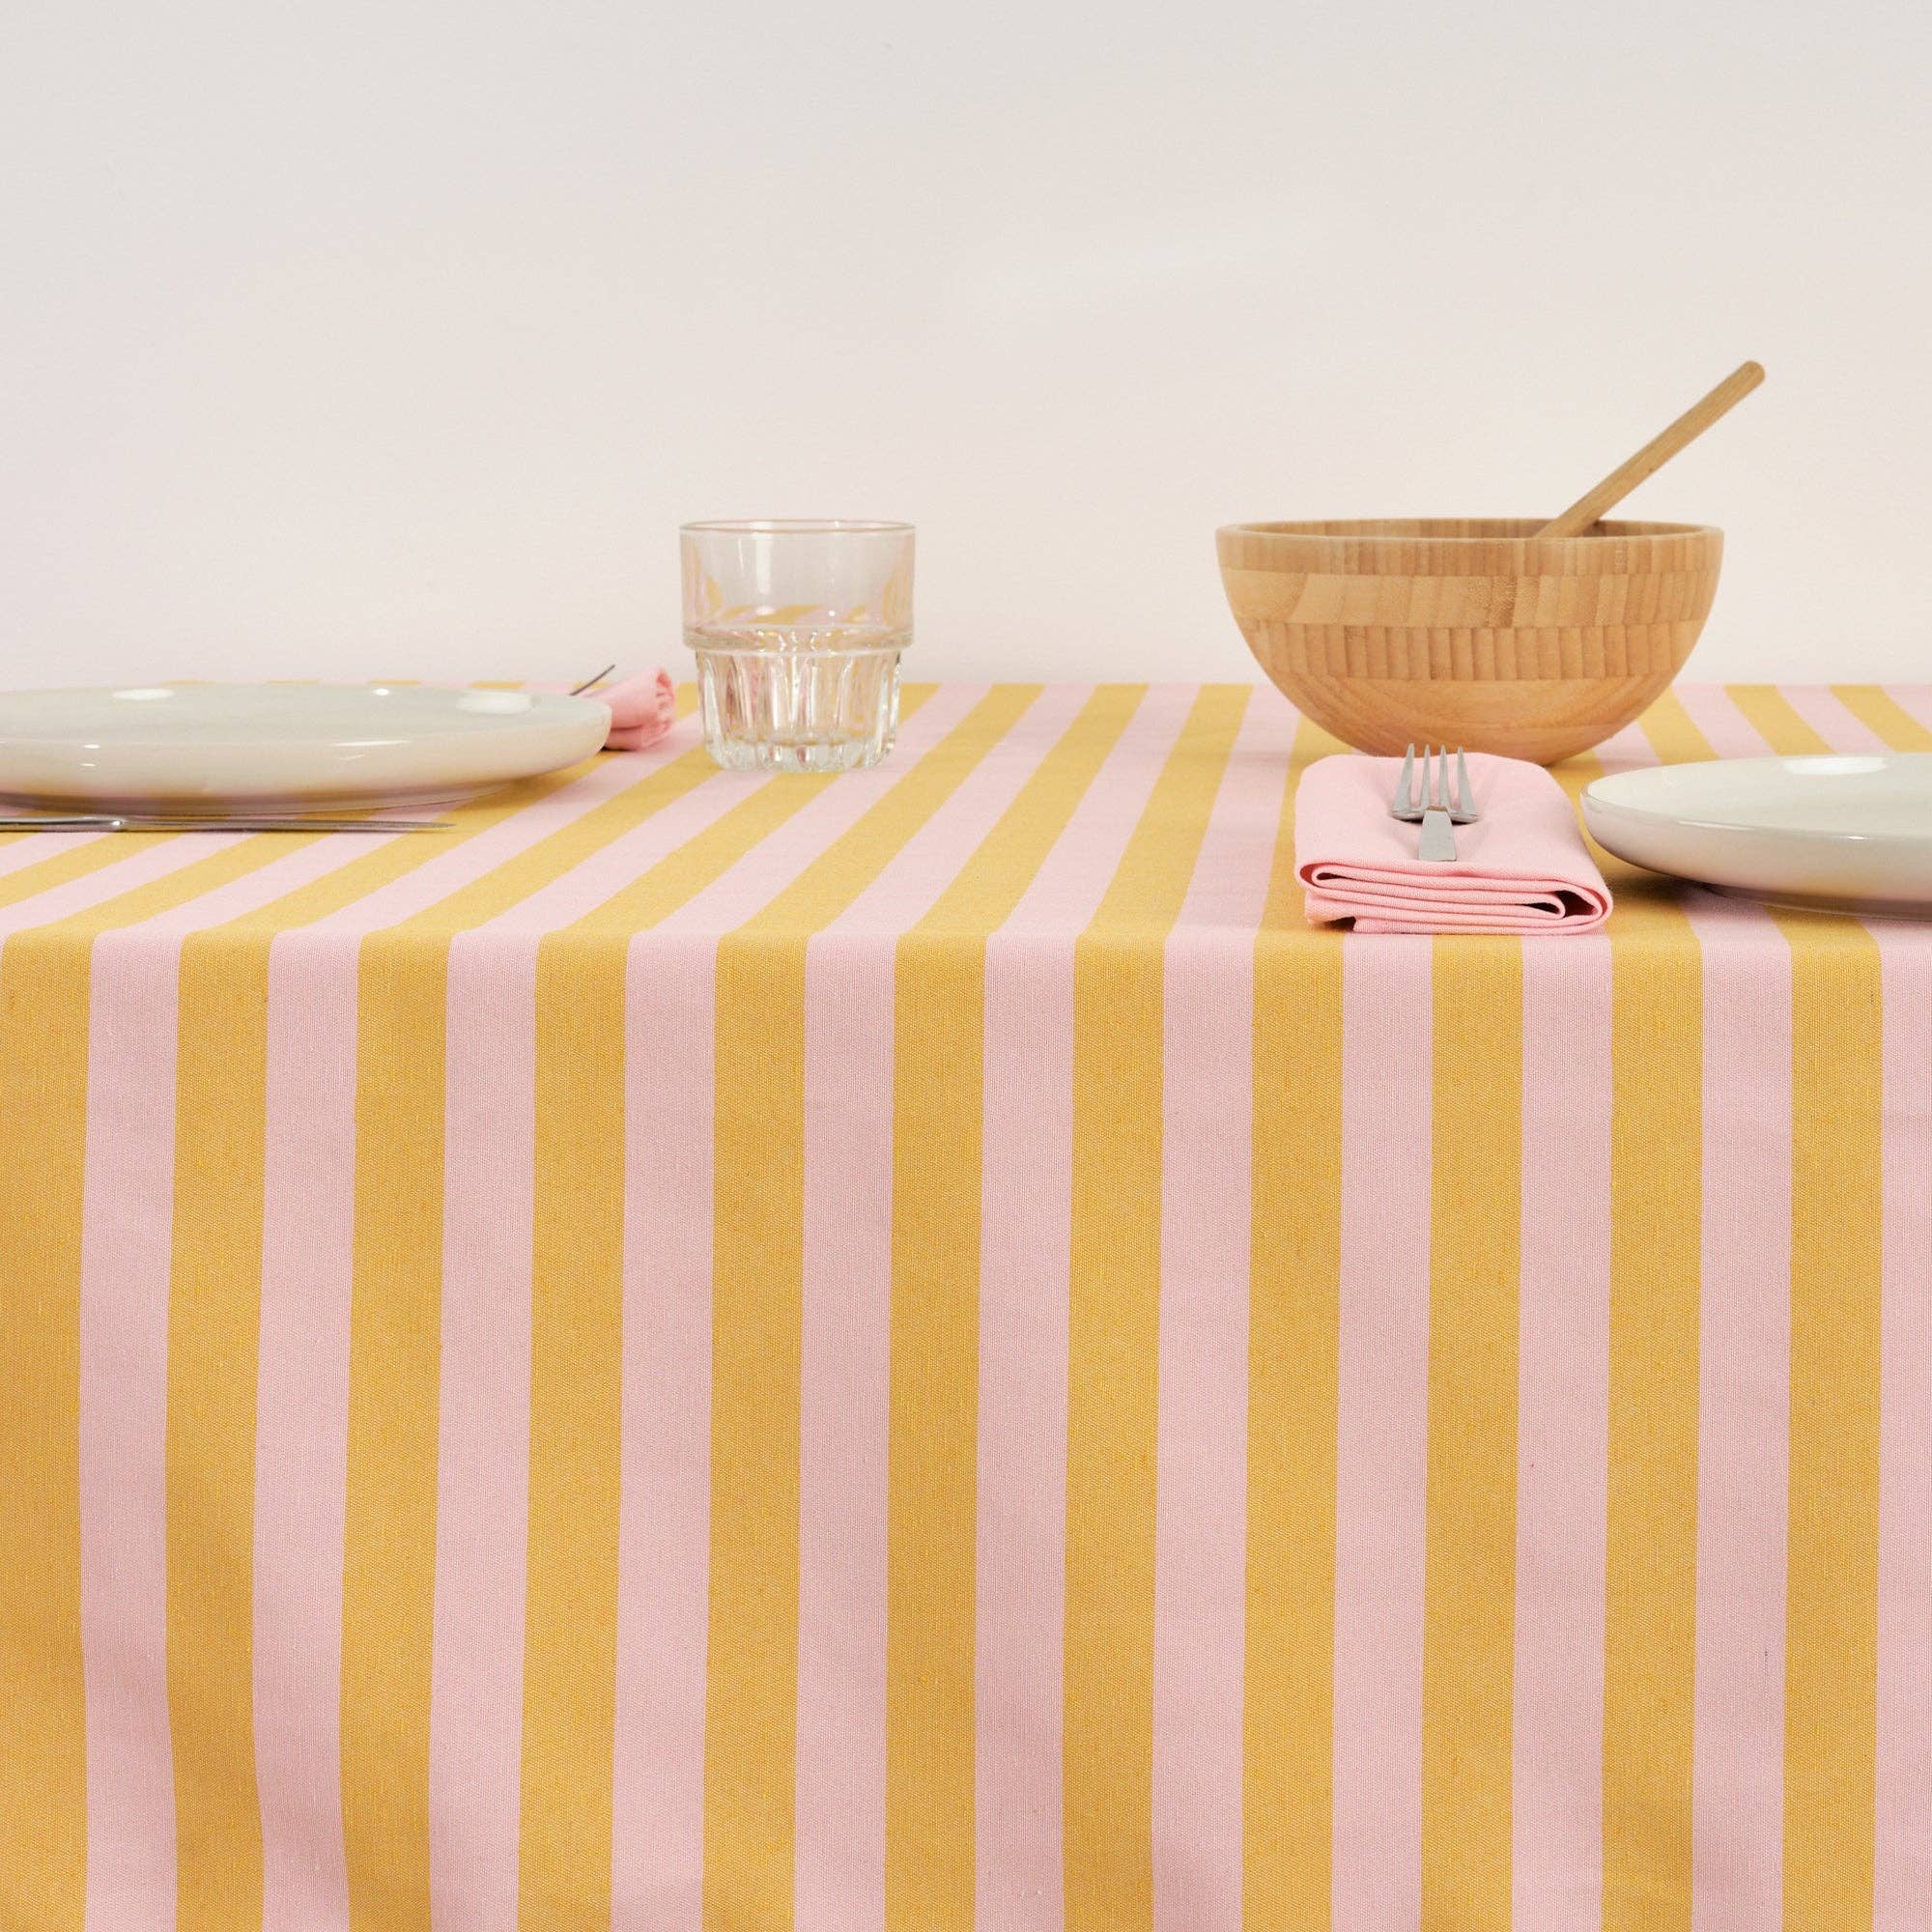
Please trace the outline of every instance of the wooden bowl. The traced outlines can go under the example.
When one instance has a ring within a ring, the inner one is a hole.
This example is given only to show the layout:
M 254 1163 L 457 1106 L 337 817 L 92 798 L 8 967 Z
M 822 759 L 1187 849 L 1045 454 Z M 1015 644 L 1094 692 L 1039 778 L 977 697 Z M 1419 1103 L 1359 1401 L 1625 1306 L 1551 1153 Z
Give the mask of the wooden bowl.
M 1235 525 L 1217 531 L 1218 557 L 1230 605 L 1253 654 L 1275 685 L 1307 716 L 1356 749 L 1386 755 L 1424 742 L 1551 762 L 1594 746 L 1633 720 L 1675 678 L 1701 631 L 1715 592 L 1722 550 L 1722 532 L 1707 526 L 1605 521 L 1583 536 L 1537 541 L 1538 520 L 1348 520 Z

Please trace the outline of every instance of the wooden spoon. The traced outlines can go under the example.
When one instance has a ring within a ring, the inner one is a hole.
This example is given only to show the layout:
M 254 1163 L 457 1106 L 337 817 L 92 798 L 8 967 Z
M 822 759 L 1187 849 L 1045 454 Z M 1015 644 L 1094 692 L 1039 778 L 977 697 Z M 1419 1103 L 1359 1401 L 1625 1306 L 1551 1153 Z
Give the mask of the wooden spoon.
M 1628 494 L 1712 425 L 1764 380 L 1765 370 L 1756 361 L 1746 361 L 1655 438 L 1538 531 L 1535 539 L 1566 538 L 1580 535 Z

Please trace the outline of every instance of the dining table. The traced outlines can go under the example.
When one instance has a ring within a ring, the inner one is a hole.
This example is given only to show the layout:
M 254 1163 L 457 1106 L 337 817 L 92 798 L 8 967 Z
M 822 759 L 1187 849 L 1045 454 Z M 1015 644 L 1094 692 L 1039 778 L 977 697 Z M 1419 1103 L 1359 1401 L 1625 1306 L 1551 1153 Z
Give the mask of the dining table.
M 1932 1922 L 1932 925 L 1777 909 L 1599 859 L 1616 906 L 1592 933 L 1379 937 L 1308 923 L 1293 857 L 1297 776 L 1339 746 L 1265 687 L 913 683 L 887 763 L 834 778 L 719 771 L 683 689 L 670 736 L 459 805 L 441 834 L 33 833 L 0 838 L 0 1914 L 8 1932 L 1923 1932 Z M 1713 756 L 1932 750 L 1932 686 L 1684 684 L 1556 779 Z

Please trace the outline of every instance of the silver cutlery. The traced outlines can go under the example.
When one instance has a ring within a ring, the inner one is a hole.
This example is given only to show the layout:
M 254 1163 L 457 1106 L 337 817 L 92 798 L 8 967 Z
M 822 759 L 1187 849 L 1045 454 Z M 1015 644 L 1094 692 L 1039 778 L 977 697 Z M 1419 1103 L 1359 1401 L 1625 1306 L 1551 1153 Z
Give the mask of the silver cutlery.
M 1407 746 L 1396 792 L 1390 810 L 1392 818 L 1420 825 L 1418 858 L 1427 863 L 1454 863 L 1457 857 L 1452 826 L 1474 822 L 1478 816 L 1462 750 L 1456 752 L 1456 782 L 1452 791 L 1448 748 L 1423 748 L 1420 775 L 1415 772 L 1415 747 Z
M 448 829 L 450 821 L 365 817 L 359 818 L 303 818 L 280 816 L 186 818 L 176 816 L 91 813 L 0 816 L 0 832 L 54 832 L 391 833 L 423 832 Z

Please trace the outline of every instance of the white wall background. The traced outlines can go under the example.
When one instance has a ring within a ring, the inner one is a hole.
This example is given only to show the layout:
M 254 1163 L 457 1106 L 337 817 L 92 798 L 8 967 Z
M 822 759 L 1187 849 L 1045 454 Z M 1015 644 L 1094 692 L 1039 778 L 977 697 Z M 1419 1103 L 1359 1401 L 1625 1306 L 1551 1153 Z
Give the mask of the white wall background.
M 0 684 L 223 674 L 561 676 L 677 656 L 674 525 L 698 514 L 884 514 L 921 525 L 920 667 L 927 675 L 1245 677 L 1252 668 L 1219 596 L 1210 533 L 1221 521 L 1303 515 L 1551 513 L 1747 354 L 1768 364 L 1768 385 L 1632 501 L 1631 514 L 1715 520 L 1730 533 L 1724 583 L 1694 667 L 1705 677 L 1932 677 L 1932 12 L 1918 0 L 1428 4 L 1013 0 L 641 5 L 607 0 L 336 0 L 327 7 L 197 0 L 163 7 L 68 1 L 6 10 L 0 67 Z

